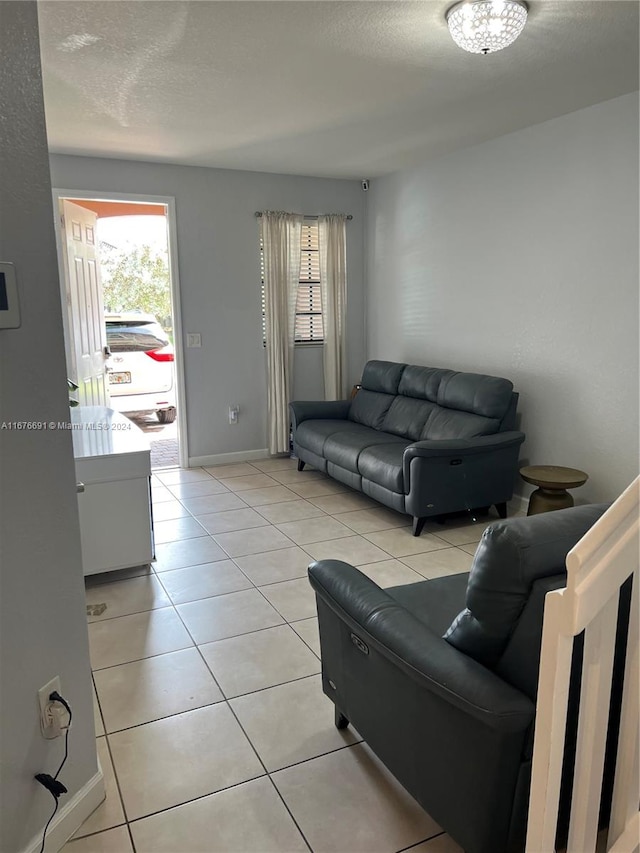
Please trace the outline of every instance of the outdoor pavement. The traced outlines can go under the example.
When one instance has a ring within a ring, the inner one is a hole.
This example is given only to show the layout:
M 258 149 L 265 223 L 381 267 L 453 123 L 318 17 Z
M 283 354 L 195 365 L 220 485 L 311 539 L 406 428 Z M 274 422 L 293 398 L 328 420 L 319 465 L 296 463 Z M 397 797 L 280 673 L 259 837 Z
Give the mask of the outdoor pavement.
M 178 466 L 179 462 L 178 453 L 178 440 L 177 421 L 170 424 L 160 424 L 155 414 L 139 412 L 130 414 L 131 419 L 149 436 L 151 452 L 151 464 L 152 470 Z

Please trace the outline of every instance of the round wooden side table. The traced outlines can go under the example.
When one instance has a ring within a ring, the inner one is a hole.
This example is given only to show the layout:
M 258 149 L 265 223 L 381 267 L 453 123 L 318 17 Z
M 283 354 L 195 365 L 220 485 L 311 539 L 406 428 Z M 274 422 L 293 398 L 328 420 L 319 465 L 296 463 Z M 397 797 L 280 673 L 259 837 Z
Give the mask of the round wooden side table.
M 566 467 L 549 465 L 542 465 L 538 466 L 527 466 L 520 469 L 520 474 L 524 481 L 539 487 L 530 496 L 527 516 L 574 506 L 574 498 L 565 490 L 579 487 L 587 481 L 588 474 L 580 470 Z

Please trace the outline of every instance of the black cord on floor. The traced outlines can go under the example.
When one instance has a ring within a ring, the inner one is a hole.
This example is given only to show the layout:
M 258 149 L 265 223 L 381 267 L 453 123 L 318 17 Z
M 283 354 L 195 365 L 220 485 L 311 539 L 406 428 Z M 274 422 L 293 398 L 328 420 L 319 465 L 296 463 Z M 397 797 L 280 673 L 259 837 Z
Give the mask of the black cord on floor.
M 55 806 L 53 811 L 44 829 L 41 847 L 40 848 L 39 853 L 43 853 L 45 844 L 46 834 L 48 830 L 50 824 L 57 812 L 59 804 L 59 800 L 54 795 L 55 802 Z

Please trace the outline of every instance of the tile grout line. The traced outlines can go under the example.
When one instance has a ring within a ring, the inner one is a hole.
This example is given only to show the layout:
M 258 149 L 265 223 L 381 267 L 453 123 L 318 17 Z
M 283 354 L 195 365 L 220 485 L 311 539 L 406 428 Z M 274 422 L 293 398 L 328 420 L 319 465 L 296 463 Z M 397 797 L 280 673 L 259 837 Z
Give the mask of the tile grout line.
M 401 849 L 396 853 L 409 853 L 417 847 L 434 839 L 446 835 L 446 831 L 442 830 L 431 835 L 407 847 Z
M 180 803 L 137 817 L 117 826 L 126 826 L 130 829 L 131 825 L 182 807 L 194 803 L 212 796 L 238 788 L 246 784 L 263 779 L 268 780 L 274 787 L 280 799 L 282 799 L 280 793 L 271 779 L 269 772 L 265 771 L 265 773 L 205 794 L 200 795 Z M 308 847 L 313 852 L 297 822 L 291 813 L 285 801 L 283 800 L 286 809 Z M 101 830 L 98 832 L 89 834 L 81 838 L 88 838 L 109 830 Z M 117 827 L 109 827 L 112 829 Z
M 225 702 L 230 703 L 231 701 L 249 696 L 253 696 L 265 691 L 306 680 L 321 675 L 320 671 L 291 679 L 254 690 L 232 696 L 227 696 L 217 682 L 216 683 L 221 693 L 221 697 L 218 701 L 210 702 L 190 708 L 157 717 L 110 731 L 105 730 L 104 735 L 97 735 L 96 738 L 114 735 L 140 728 L 146 725 L 156 722 L 169 719 L 173 717 L 221 704 Z M 202 660 L 215 681 L 215 675 L 204 659 L 201 654 Z M 294 762 L 291 766 L 302 762 Z M 346 747 L 354 744 L 345 744 Z M 277 769 L 287 769 L 285 767 Z M 274 626 L 277 627 L 285 627 L 283 626 Z
M 167 595 L 169 603 L 158 606 L 145 606 L 140 609 L 103 618 L 88 616 L 87 620 L 88 624 L 94 624 L 107 622 L 118 619 L 167 609 L 171 607 L 175 607 L 230 595 L 234 595 L 240 592 L 245 592 L 251 589 L 255 589 L 259 591 L 267 587 L 274 587 L 293 582 L 297 580 L 305 580 L 308 576 L 304 574 L 294 577 L 260 584 L 256 584 L 243 570 L 241 566 L 237 563 L 235 558 L 227 557 L 227 559 L 218 561 L 211 561 L 212 566 L 217 562 L 233 562 L 235 567 L 241 572 L 250 586 L 240 589 L 214 593 L 185 601 L 174 602 L 169 592 L 162 581 L 162 576 L 174 572 L 186 570 L 203 565 L 210 565 L 198 563 L 188 566 L 157 572 L 152 568 L 150 572 L 138 576 L 115 579 L 98 584 L 94 587 L 89 587 L 87 591 L 112 584 L 126 583 L 129 581 L 134 581 L 153 576 L 161 585 L 164 592 Z M 427 580 L 433 579 L 428 576 L 423 574 L 417 569 L 409 565 L 406 561 L 407 557 L 423 556 L 423 554 L 438 553 L 435 551 L 429 551 L 411 555 L 405 555 L 402 557 L 395 557 L 385 552 L 386 556 L 384 560 L 374 560 L 362 565 L 374 565 L 377 563 L 390 561 L 401 563 L 420 577 Z M 283 619 L 287 619 L 266 596 L 263 596 L 271 606 Z M 445 549 L 437 549 L 437 551 L 446 550 L 457 550 L 467 554 L 460 546 L 454 546 L 452 545 Z M 313 617 L 307 616 L 292 620 L 290 621 L 297 622 Z M 446 576 L 460 573 L 464 573 L 464 569 L 460 572 L 448 572 Z M 296 545 L 301 550 L 305 551 L 302 545 Z M 312 562 L 315 559 L 306 552 Z M 106 669 L 111 667 L 102 667 L 98 669 Z M 154 657 L 158 655 L 150 655 L 146 657 Z M 230 635 L 230 638 L 240 635 Z M 323 541 L 335 541 L 333 540 L 320 540 Z M 126 661 L 124 663 L 134 662 L 132 661 Z M 254 555 L 242 555 L 245 556 L 256 556 Z M 141 658 L 136 660 L 142 660 L 146 658 Z M 308 544 L 318 544 L 316 543 L 305 543 Z M 223 637 L 218 639 L 228 639 Z M 113 664 L 116 666 L 121 664 Z
M 321 657 L 317 653 L 311 646 L 293 627 L 293 623 L 288 623 L 289 625 L 299 638 L 315 656 L 321 664 Z M 298 621 L 306 621 L 304 620 L 295 620 Z M 318 618 L 316 617 L 309 617 L 312 618 Z
M 191 640 L 206 668 L 209 672 L 213 681 L 223 698 L 222 702 L 216 703 L 212 703 L 212 705 L 220 704 L 224 703 L 237 721 L 237 718 L 232 709 L 221 687 L 199 648 L 187 626 L 184 622 L 176 606 L 172 602 L 172 606 L 177 616 Z M 130 822 L 128 814 L 122 794 L 117 774 L 116 766 L 111 753 L 111 747 L 107 738 L 107 742 L 117 785 L 122 807 L 127 821 L 127 828 L 131 839 L 132 847 L 133 845 L 133 835 L 130 826 Z M 265 767 L 253 744 L 247 736 L 243 728 L 242 730 L 244 735 L 250 745 L 266 774 L 267 772 Z M 169 810 L 168 809 L 164 809 L 156 813 Z M 148 817 L 151 815 L 146 815 L 143 817 Z M 210 793 L 202 796 L 208 796 L 211 792 Z M 202 706 L 206 708 L 211 706 Z M 168 715 L 172 717 L 177 715 Z M 105 737 L 106 735 L 106 726 L 105 728 Z M 181 803 L 177 805 L 185 805 Z M 134 848 L 134 853 L 135 853 L 135 846 Z
M 277 796 L 283 805 L 297 829 L 300 834 L 310 853 L 313 853 L 313 849 L 302 829 L 285 800 L 270 774 L 267 777 Z
M 266 777 L 275 790 L 282 802 L 285 808 L 308 848 L 313 853 L 311 846 L 297 821 L 294 817 L 272 779 L 271 774 L 267 769 L 265 764 L 256 747 L 243 726 L 229 700 L 226 700 L 229 709 L 245 737 L 249 743 L 257 758 L 264 770 Z
M 212 560 L 211 564 L 230 561 L 233 562 L 234 566 L 240 571 L 251 586 L 244 589 L 236 590 L 231 590 L 227 592 L 220 592 L 202 596 L 191 600 L 174 603 L 170 593 L 167 589 L 162 581 L 162 576 L 172 572 L 185 570 L 199 566 L 208 564 L 198 563 L 158 572 L 155 568 L 151 567 L 151 571 L 134 577 L 130 577 L 108 580 L 103 583 L 97 584 L 94 588 L 115 583 L 125 583 L 128 581 L 134 581 L 146 577 L 155 576 L 155 578 L 161 585 L 170 602 L 159 607 L 148 607 L 115 616 L 110 616 L 103 619 L 94 617 L 94 618 L 89 617 L 88 624 L 93 624 L 103 622 L 107 622 L 113 619 L 137 615 L 147 612 L 166 609 L 171 606 L 177 606 L 220 597 L 246 591 L 252 588 L 260 590 L 266 587 L 270 587 L 292 582 L 296 580 L 304 580 L 307 576 L 305 573 L 297 577 L 289 578 L 283 580 L 271 581 L 267 583 L 257 584 L 251 579 L 237 562 L 237 558 L 227 556 L 226 560 Z M 385 554 L 385 558 L 373 560 L 361 565 L 374 565 L 381 562 L 394 561 L 401 563 L 421 577 L 428 580 L 430 579 L 428 575 L 424 575 L 417 569 L 409 565 L 405 560 L 410 557 L 416 557 L 439 552 L 445 550 L 450 550 L 454 549 L 466 554 L 462 547 L 449 544 L 448 547 L 431 551 L 417 553 L 399 556 L 395 556 L 383 550 L 380 546 L 376 545 Z M 308 552 L 304 550 L 304 545 L 312 545 L 319 544 L 318 542 L 299 544 L 294 542 L 292 546 L 304 551 L 312 562 L 316 560 Z M 263 596 L 272 607 L 284 618 L 284 616 L 269 599 Z M 338 541 L 342 538 L 348 537 L 339 537 L 338 540 L 320 540 L 320 543 Z M 306 618 L 313 618 L 311 617 L 303 617 L 294 621 L 302 621 Z M 252 556 L 257 556 L 253 554 L 247 555 L 239 555 L 239 557 Z M 178 541 L 192 541 L 188 538 L 185 540 L 175 540 Z M 455 574 L 458 572 L 451 572 L 447 574 Z M 247 528 L 250 529 L 261 529 L 259 528 Z M 269 552 L 257 552 L 260 553 L 271 553 Z M 283 546 L 286 548 L 292 547 L 290 546 Z M 476 543 L 467 543 L 471 545 Z
M 234 634 L 227 637 L 222 637 L 215 640 L 211 640 L 198 644 L 193 641 L 192 637 L 186 626 L 182 623 L 189 636 L 192 641 L 193 645 L 186 646 L 171 650 L 148 655 L 142 658 L 136 658 L 118 663 L 92 669 L 92 673 L 100 672 L 118 667 L 127 665 L 131 663 L 137 663 L 177 652 L 191 649 L 200 645 L 207 645 L 214 642 L 218 642 L 229 639 L 233 639 L 253 633 L 257 633 L 268 630 L 275 627 L 282 627 L 283 624 L 288 624 L 285 619 L 283 622 L 273 625 L 238 634 Z M 101 620 L 104 621 L 113 621 L 118 618 L 126 618 L 124 617 L 113 617 L 112 620 Z M 292 621 L 296 622 L 305 621 L 305 618 Z M 160 609 L 170 609 L 166 607 Z M 145 612 L 153 612 L 151 611 L 142 611 Z M 308 618 L 316 618 L 314 617 L 305 617 Z
M 280 616 L 284 620 L 281 625 L 269 626 L 252 631 L 246 632 L 228 637 L 219 638 L 219 640 L 208 641 L 204 643 L 198 644 L 192 634 L 187 625 L 182 618 L 181 613 L 177 610 L 177 606 L 172 601 L 170 606 L 155 609 L 169 609 L 169 607 L 173 608 L 177 616 L 191 640 L 192 640 L 193 646 L 197 649 L 201 659 L 210 673 L 223 698 L 223 701 L 229 704 L 230 709 L 233 713 L 233 710 L 230 705 L 230 701 L 227 697 L 204 656 L 200 650 L 200 645 L 208 645 L 209 643 L 222 641 L 228 639 L 233 639 L 242 636 L 246 636 L 252 633 L 260 633 L 258 632 L 269 630 L 275 627 L 282 627 L 283 624 L 290 628 L 303 643 L 305 642 L 292 627 L 290 622 L 285 618 L 265 596 L 262 596 L 265 600 Z M 128 661 L 108 667 L 104 667 L 101 669 L 91 671 L 93 672 L 100 671 L 126 665 L 129 663 L 134 663 L 154 657 L 160 657 L 165 654 L 170 654 L 174 651 L 181 651 L 184 649 L 177 649 L 170 652 L 164 652 L 157 655 L 150 655 L 144 658 L 137 659 L 133 661 Z M 307 678 L 315 677 L 316 674 L 309 676 L 304 676 L 284 682 L 280 685 L 271 685 L 270 687 L 262 688 L 257 691 L 251 691 L 248 693 L 239 695 L 250 695 L 253 693 L 261 692 L 264 690 L 270 689 L 275 686 L 282 686 L 282 684 L 292 683 Z M 135 728 L 148 723 L 141 723 L 141 724 L 123 729 L 117 731 L 124 731 Z M 201 707 L 208 707 L 222 703 L 218 702 L 216 703 L 210 703 Z M 176 716 L 176 714 L 165 716 L 157 719 L 166 719 L 172 716 Z M 245 731 L 245 735 L 251 744 L 251 741 Z M 291 620 L 294 622 L 304 621 L 304 619 L 300 620 Z M 225 593 L 224 595 L 232 595 L 235 593 Z M 239 698 L 239 696 L 233 696 L 232 699 Z M 112 617 L 112 619 L 121 618 L 123 617 Z M 259 592 L 259 588 L 254 586 L 255 590 L 256 588 Z M 217 598 L 223 596 L 212 596 Z M 189 713 L 187 711 L 178 713 Z M 109 734 L 114 734 L 118 732 L 112 732 Z M 100 707 L 101 715 L 102 715 L 101 705 Z M 105 726 L 105 736 L 107 734 Z M 99 620 L 102 621 L 111 621 L 109 620 Z M 161 580 L 158 577 L 158 579 L 161 584 Z M 315 617 L 306 617 L 310 619 Z M 103 727 L 104 725 L 104 716 L 103 718 Z M 268 772 L 265 766 L 265 772 Z M 197 599 L 200 600 L 208 600 L 206 599 Z M 152 612 L 150 611 L 141 611 L 144 612 Z M 316 654 L 310 649 L 314 655 Z M 150 723 L 154 721 L 146 721 Z M 134 614 L 126 614 L 129 615 L 136 615 Z M 191 710 L 198 710 L 196 709 L 188 709 Z M 96 689 L 96 696 L 97 694 L 97 687 Z M 241 726 L 239 719 L 238 722 Z M 241 572 L 242 570 L 238 567 Z M 348 746 L 353 744 L 349 744 Z
M 270 781 L 284 805 L 287 811 L 291 817 L 295 825 L 310 851 L 312 851 L 312 849 L 304 834 L 300 828 L 297 822 L 293 816 L 290 810 L 279 791 L 277 787 L 271 778 L 271 775 L 264 764 L 255 746 L 245 730 L 235 712 L 235 711 L 231 705 L 230 701 L 227 697 L 205 658 L 200 649 L 198 643 L 196 643 L 194 638 L 186 624 L 182 618 L 176 606 L 170 598 L 171 605 L 176 613 L 186 631 L 188 635 L 192 641 L 199 654 L 201 659 L 205 665 L 218 689 L 223 697 L 222 701 L 226 704 L 240 728 L 251 747 L 257 758 L 264 770 L 267 777 Z M 127 822 L 127 826 L 133 847 L 133 837 L 131 832 L 130 823 L 122 795 L 118 778 L 117 777 L 117 773 L 113 759 L 107 733 L 104 724 L 104 718 L 103 720 L 103 726 L 105 729 L 105 739 L 108 747 L 111 760 L 117 785 L 121 803 L 125 817 Z M 285 624 L 293 630 L 296 635 L 300 639 L 304 642 L 295 631 L 291 626 L 289 622 L 266 598 L 266 596 L 262 596 L 265 600 L 280 616 L 284 620 L 284 624 Z M 166 592 L 161 580 L 158 576 L 160 573 L 156 572 L 153 567 L 152 570 L 165 591 Z M 297 764 L 306 763 L 304 762 L 321 756 L 314 756 L 310 759 L 305 759 L 305 761 L 295 763 Z M 314 675 L 312 676 L 305 676 L 299 679 L 295 679 L 294 681 L 302 680 L 305 678 L 317 677 Z M 352 746 L 356 744 L 345 744 L 344 747 L 340 747 L 337 749 L 349 748 L 347 747 Z M 245 632 L 245 634 L 237 635 L 238 636 L 243 636 L 249 633 L 255 633 L 253 632 Z M 250 583 L 254 583 L 246 575 L 245 576 Z M 238 568 L 244 575 L 244 573 L 239 565 Z M 287 682 L 283 682 L 283 684 L 292 683 L 292 681 Z M 211 703 L 211 705 L 222 704 L 220 703 Z M 277 768 L 280 770 L 287 769 L 286 767 L 284 768 Z M 259 588 L 254 585 L 253 589 L 254 588 L 259 590 Z M 261 630 L 268 630 L 268 628 L 258 629 Z M 270 689 L 272 688 L 263 688 L 263 690 Z M 102 711 L 100 706 L 100 711 L 102 716 Z M 209 796 L 212 794 L 206 794 L 205 796 Z M 123 664 L 114 665 L 114 666 L 123 665 Z M 332 750 L 329 752 L 333 752 L 337 750 Z M 162 811 L 166 811 L 169 809 L 164 809 Z M 133 820 L 138 820 L 142 818 L 138 818 Z M 223 639 L 231 639 L 229 638 L 220 638 Z M 170 808 L 174 808 L 177 806 L 169 807 Z M 310 649 L 314 655 L 316 654 Z M 168 715 L 169 717 L 176 715 Z M 301 620 L 293 620 L 296 621 L 303 621 Z M 209 706 L 201 706 L 204 707 L 211 707 Z M 219 790 L 226 790 L 226 788 L 222 788 L 224 789 Z M 233 560 L 232 556 L 229 558 Z M 97 695 L 97 688 L 96 690 L 96 697 Z M 178 805 L 185 805 L 182 803 Z M 100 620 L 103 621 L 109 621 L 107 620 Z M 260 691 L 253 691 L 256 692 L 262 692 Z M 237 696 L 232 698 L 238 698 Z M 250 781 L 249 779 L 244 781 Z M 237 784 L 243 784 L 242 782 Z M 134 848 L 134 853 L 135 853 L 135 846 Z M 167 609 L 165 608 L 159 608 L 162 609 Z M 112 617 L 115 618 L 120 618 L 118 617 Z M 277 686 L 282 686 L 280 685 L 274 685 Z M 249 694 L 243 694 L 246 695 L 251 695 Z M 329 753 L 323 753 L 326 754 L 331 754 Z M 234 786 L 228 786 L 231 787 L 236 787 Z M 216 792 L 210 792 L 213 793 L 218 793 Z M 140 660 L 147 659 L 144 658 Z M 162 719 L 169 718 L 167 717 Z M 144 817 L 148 817 L 148 815 Z
M 198 644 L 196 642 L 195 646 L 201 659 L 209 672 L 224 699 L 226 705 L 253 751 L 260 765 L 264 769 L 264 774 L 269 781 L 284 804 L 285 808 L 308 848 L 313 853 L 311 846 L 308 841 L 281 795 L 272 779 L 270 774 L 256 747 L 246 731 L 225 693 L 215 676 L 205 657 L 202 653 Z M 193 638 L 186 624 L 183 622 L 184 627 L 192 638 Z M 244 780 L 245 783 L 252 780 Z M 130 827 L 129 834 L 132 835 Z M 179 611 L 177 616 L 180 618 Z
M 285 618 L 275 605 L 271 603 L 261 591 L 261 587 L 254 583 L 249 576 L 245 573 L 240 565 L 235 561 L 241 557 L 252 556 L 252 554 L 246 555 L 238 555 L 237 558 L 232 557 L 216 539 L 214 534 L 209 533 L 203 525 L 200 525 L 203 529 L 208 537 L 213 539 L 216 545 L 222 549 L 222 551 L 228 555 L 227 557 L 242 574 L 250 585 L 249 589 L 255 589 L 260 592 L 262 597 L 270 606 L 284 621 L 281 626 L 270 626 L 252 631 L 246 632 L 228 637 L 219 638 L 219 640 L 208 641 L 207 643 L 198 644 L 195 640 L 191 632 L 182 618 L 178 609 L 178 605 L 174 603 L 162 582 L 161 575 L 165 573 L 157 571 L 153 565 L 150 565 L 150 572 L 146 572 L 137 577 L 145 577 L 154 576 L 161 586 L 167 595 L 170 603 L 160 608 L 149 608 L 149 610 L 136 611 L 135 613 L 122 615 L 136 615 L 136 613 L 148 612 L 152 610 L 161 609 L 173 608 L 180 622 L 184 628 L 193 645 L 187 648 L 195 647 L 207 670 L 210 674 L 223 699 L 219 702 L 209 703 L 200 707 L 210 707 L 220 704 L 225 703 L 231 712 L 265 772 L 264 774 L 271 782 L 284 806 L 304 840 L 310 851 L 312 849 L 304 834 L 298 824 L 271 777 L 272 775 L 266 768 L 255 747 L 235 713 L 231 705 L 231 699 L 240 698 L 244 696 L 248 696 L 271 689 L 311 678 L 317 678 L 317 673 L 288 680 L 275 685 L 271 685 L 243 694 L 229 698 L 225 694 L 216 678 L 214 673 L 204 657 L 200 649 L 200 645 L 207 645 L 211 642 L 217 642 L 237 637 L 246 636 L 253 633 L 259 633 L 260 631 L 269 630 L 274 627 L 280 627 L 286 624 L 319 661 L 320 659 L 311 646 L 294 629 L 292 625 L 315 617 L 304 617 L 301 619 L 290 620 Z M 140 818 L 134 818 L 132 822 L 128 816 L 124 802 L 116 768 L 114 763 L 109 740 L 109 736 L 118 732 L 107 732 L 104 723 L 104 717 L 100 700 L 93 675 L 93 672 L 97 672 L 140 661 L 155 657 L 159 657 L 165 654 L 169 654 L 175 651 L 180 651 L 183 649 L 177 649 L 170 652 L 164 652 L 157 655 L 149 655 L 143 658 L 137 659 L 134 661 L 127 661 L 92 671 L 92 679 L 96 697 L 99 712 L 105 732 L 104 735 L 114 773 L 114 775 L 126 825 L 130 836 L 132 847 L 135 853 L 135 848 L 131 831 L 130 823 L 150 816 L 146 815 Z M 315 759 L 363 743 L 362 739 L 354 744 L 345 744 L 335 749 L 303 760 L 281 768 L 274 772 L 279 772 L 293 766 L 304 764 Z M 267 524 L 260 527 L 265 527 L 269 526 L 277 530 L 291 542 L 291 545 L 281 546 L 284 548 L 294 547 L 300 549 L 309 556 L 310 560 L 315 560 L 312 556 L 305 551 L 304 545 L 301 545 L 292 540 L 289 536 L 278 528 L 276 524 L 265 517 Z M 379 546 L 376 546 L 387 556 L 382 560 L 368 561 L 373 563 L 382 562 L 387 559 L 397 561 L 404 565 L 403 559 L 421 554 L 427 554 L 432 552 L 420 552 L 417 554 L 404 555 L 404 557 L 396 557 Z M 262 584 L 263 587 L 270 586 L 276 586 L 283 583 L 288 583 L 294 580 L 299 580 L 304 579 L 307 575 L 303 575 L 299 578 L 293 578 L 284 580 L 274 581 L 267 584 Z M 443 549 L 435 549 L 433 552 L 453 548 L 462 551 L 462 545 L 455 545 L 443 539 Z M 183 504 L 181 499 L 171 493 L 173 497 L 188 514 L 187 518 L 193 518 L 197 521 L 196 516 Z M 211 795 L 245 783 L 252 780 L 244 780 L 244 782 L 237 783 L 234 785 L 229 786 L 193 799 L 200 799 Z M 262 515 L 259 508 L 250 506 L 242 497 L 241 493 L 237 493 L 227 490 L 242 501 L 246 506 Z M 194 599 L 194 601 L 206 600 L 209 598 L 217 598 L 223 595 L 231 595 L 235 592 L 229 592 L 211 596 L 206 596 L 203 598 Z M 322 518 L 326 517 L 331 518 L 335 517 L 332 513 L 317 507 L 324 515 L 315 517 Z M 184 805 L 186 803 L 181 803 L 174 806 L 170 806 L 153 814 L 156 814 L 176 808 L 180 805 Z M 144 725 L 156 720 L 151 720 L 118 731 L 124 731 Z M 366 535 L 353 531 L 353 535 L 356 535 L 368 541 Z M 422 841 L 403 849 L 403 851 L 408 851 L 419 844 L 424 843 Z M 313 501 L 298 495 L 297 497 L 289 500 L 309 500 L 310 504 Z M 197 539 L 205 537 L 189 537 L 186 539 L 178 539 L 173 541 L 188 541 L 192 538 Z M 174 569 L 169 569 L 168 571 L 191 568 L 193 566 L 182 566 Z M 136 577 L 118 579 L 116 582 L 136 579 Z M 370 531 L 376 533 L 399 528 L 386 528 L 381 531 Z M 276 485 L 283 485 L 286 489 L 288 484 L 275 481 Z M 160 719 L 167 719 L 177 714 L 170 714 L 165 717 L 157 718 Z M 215 480 L 218 479 L 209 472 L 204 472 Z M 95 620 L 98 621 L 110 621 L 119 617 L 110 617 L 110 619 L 104 620 Z M 417 574 L 426 577 L 417 570 L 412 569 Z M 97 833 L 90 833 L 90 835 L 98 834 L 107 830 L 101 830 Z M 437 834 L 423 840 L 426 841 L 437 836 Z M 259 473 L 269 475 L 265 472 L 255 469 Z M 188 711 L 198 709 L 189 709 L 186 711 L 177 713 L 188 713 Z M 304 543 L 307 545 L 313 545 L 317 543 Z M 348 534 L 340 538 L 345 538 L 352 534 Z M 279 501 L 273 503 L 282 503 L 287 501 Z M 163 483 L 164 488 L 170 489 Z M 227 532 L 241 532 L 239 531 L 224 531 Z M 468 545 L 474 545 L 477 543 L 473 542 Z M 246 528 L 249 529 L 262 529 L 260 528 Z M 322 541 L 335 541 L 333 540 L 319 540 Z M 192 565 L 201 565 L 199 562 Z M 260 506 L 267 506 L 270 504 L 264 504 Z M 280 522 L 280 524 L 285 524 L 288 522 Z M 258 553 L 270 553 L 268 552 L 255 552 Z M 184 801 L 187 802 L 193 802 L 194 800 Z M 295 519 L 301 521 L 307 519 Z M 211 561 L 214 563 L 223 561 Z M 251 475 L 239 475 L 242 476 L 253 476 Z M 331 494 L 325 497 L 332 497 Z M 159 543 L 163 545 L 169 543 Z M 276 548 L 270 550 L 280 550 Z M 262 778 L 262 776 L 252 778 Z M 85 838 L 90 836 L 81 836 Z M 371 544 L 376 545 L 373 541 Z M 180 602 L 183 603 L 191 603 L 189 602 Z M 406 566 L 411 569 L 413 567 Z M 173 519 L 166 519 L 169 521 Z
M 136 849 L 135 842 L 134 840 L 130 822 L 127 822 L 126 827 L 128 833 L 131 846 L 133 853 L 136 853 Z
M 196 796 L 182 802 L 172 805 L 166 807 L 153 812 L 132 818 L 127 822 L 127 826 L 137 823 L 167 812 L 172 811 L 181 807 L 207 798 L 214 795 L 240 787 L 242 785 L 261 779 L 266 778 L 268 774 L 266 772 L 257 776 L 253 776 L 240 782 L 234 783 L 223 788 L 210 792 Z
M 123 822 L 108 827 L 104 829 L 97 830 L 78 837 L 73 836 L 65 843 L 72 843 L 94 837 L 118 828 L 123 827 L 128 828 L 127 820 L 123 820 Z
M 109 736 L 106 731 L 106 726 L 105 728 L 105 741 L 114 776 L 117 791 L 124 818 L 128 829 L 129 820 L 120 782 L 109 739 Z M 133 849 L 135 853 L 135 847 L 130 832 L 129 833 Z
M 246 779 L 180 802 L 134 818 L 129 818 L 124 801 L 113 756 L 111 750 L 111 746 L 108 739 L 109 735 L 105 732 L 104 736 L 113 770 L 124 818 L 123 823 L 118 823 L 70 840 L 75 841 L 96 836 L 122 826 L 126 826 L 129 833 L 132 846 L 135 853 L 135 846 L 131 830 L 131 824 L 142 821 L 155 816 L 207 798 L 216 794 L 231 790 L 253 781 L 264 778 L 269 780 L 297 828 L 309 849 L 313 853 L 313 850 L 297 821 L 272 778 L 273 774 L 281 772 L 333 754 L 348 749 L 365 744 L 363 738 L 353 743 L 346 743 L 335 748 L 284 766 L 279 767 L 272 771 L 267 770 L 256 748 L 243 727 L 234 710 L 225 697 L 224 703 L 228 705 L 230 710 L 264 770 L 263 774 Z M 398 853 L 403 853 L 424 842 L 445 833 L 441 832 L 420 841 L 410 847 L 404 848 Z M 139 728 L 135 726 L 109 733 L 116 734 L 122 731 L 126 731 L 132 728 Z M 316 676 L 306 676 L 301 679 L 294 679 L 297 681 Z M 210 707 L 221 702 L 201 707 Z M 168 719 L 167 716 L 159 719 Z M 178 713 L 189 713 L 186 711 Z M 148 724 L 144 723 L 139 726 Z

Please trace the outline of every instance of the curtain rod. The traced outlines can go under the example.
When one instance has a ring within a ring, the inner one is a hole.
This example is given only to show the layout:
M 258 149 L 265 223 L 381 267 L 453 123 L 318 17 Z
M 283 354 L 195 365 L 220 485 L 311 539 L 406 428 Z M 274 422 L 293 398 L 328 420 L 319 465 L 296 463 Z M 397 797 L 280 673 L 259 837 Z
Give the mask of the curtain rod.
M 263 214 L 261 211 L 256 211 L 254 215 L 258 218 L 261 218 Z M 317 219 L 320 217 L 316 216 L 303 216 L 304 219 Z M 347 220 L 353 220 L 353 215 L 349 214 L 345 216 Z

